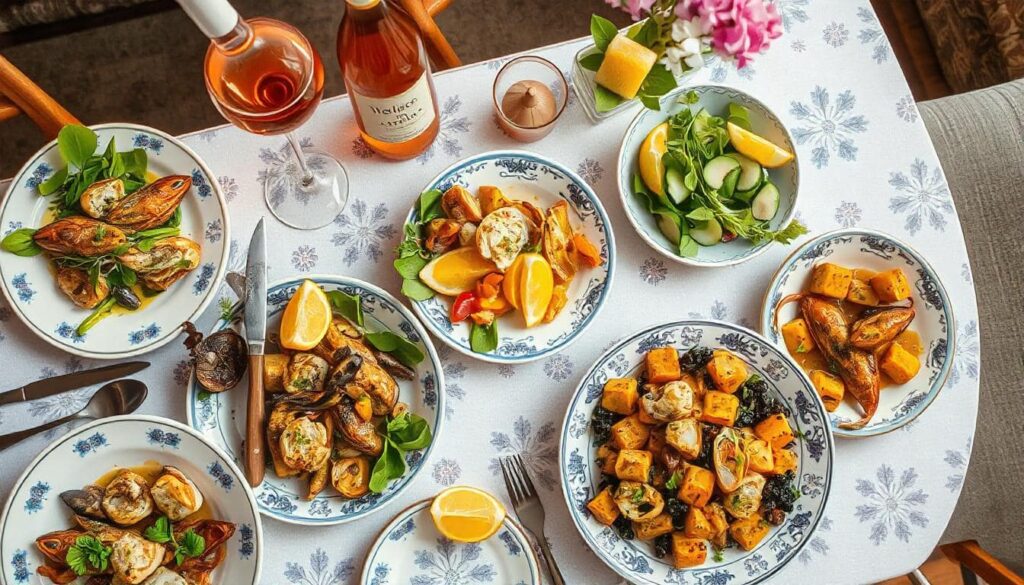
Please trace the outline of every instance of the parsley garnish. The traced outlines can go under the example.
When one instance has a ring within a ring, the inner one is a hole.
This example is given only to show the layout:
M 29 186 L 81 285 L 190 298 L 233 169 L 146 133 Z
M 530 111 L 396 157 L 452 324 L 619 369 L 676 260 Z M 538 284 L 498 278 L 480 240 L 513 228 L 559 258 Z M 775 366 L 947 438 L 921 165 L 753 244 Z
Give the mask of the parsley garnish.
M 176 565 L 180 565 L 187 557 L 197 557 L 203 554 L 206 546 L 205 538 L 189 527 L 181 537 L 180 543 L 175 537 L 169 519 L 165 516 L 161 516 L 155 523 L 146 529 L 144 535 L 147 540 L 162 544 L 169 544 L 175 551 L 174 557 Z
M 87 573 L 90 566 L 101 572 L 106 571 L 109 557 L 112 552 L 112 548 L 105 546 L 98 538 L 88 535 L 83 535 L 76 538 L 74 546 L 70 547 L 66 556 L 66 561 L 69 567 L 78 575 L 83 575 Z
M 674 490 L 678 488 L 681 477 L 679 471 L 674 471 L 667 481 L 666 480 L 665 486 L 667 489 Z
M 631 499 L 632 503 L 638 504 L 642 502 L 644 498 L 644 489 L 641 487 L 636 489 L 636 491 L 632 494 Z

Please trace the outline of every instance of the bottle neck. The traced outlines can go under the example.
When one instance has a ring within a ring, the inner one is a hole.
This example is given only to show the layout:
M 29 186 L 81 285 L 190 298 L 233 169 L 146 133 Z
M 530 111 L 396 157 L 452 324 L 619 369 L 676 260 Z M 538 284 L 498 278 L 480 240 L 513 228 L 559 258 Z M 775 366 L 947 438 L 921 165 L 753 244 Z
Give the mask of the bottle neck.
M 251 46 L 254 38 L 254 32 L 251 26 L 242 18 L 238 18 L 237 22 L 230 32 L 221 36 L 211 39 L 214 46 L 223 53 L 228 54 L 236 54 L 244 51 Z
M 378 8 L 386 8 L 386 3 L 382 0 L 346 0 L 347 7 L 355 11 L 363 11 Z

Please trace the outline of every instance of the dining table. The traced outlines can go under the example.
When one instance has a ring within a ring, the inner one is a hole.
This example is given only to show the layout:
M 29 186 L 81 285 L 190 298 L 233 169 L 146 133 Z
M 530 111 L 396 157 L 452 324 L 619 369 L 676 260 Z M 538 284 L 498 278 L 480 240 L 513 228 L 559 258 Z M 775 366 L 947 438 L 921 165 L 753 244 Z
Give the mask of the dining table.
M 606 302 L 589 329 L 571 347 L 532 363 L 496 366 L 456 352 L 435 339 L 443 364 L 447 405 L 445 429 L 410 489 L 379 513 L 345 525 L 307 527 L 263 520 L 262 584 L 340 585 L 358 582 L 363 560 L 378 533 L 400 509 L 452 485 L 469 484 L 493 492 L 512 511 L 499 468 L 499 457 L 518 453 L 526 463 L 547 513 L 546 536 L 567 583 L 614 584 L 622 581 L 585 546 L 568 513 L 561 489 L 558 443 L 567 404 L 580 379 L 604 350 L 639 329 L 684 318 L 712 318 L 755 328 L 766 286 L 782 260 L 799 244 L 773 245 L 764 253 L 735 267 L 697 268 L 674 263 L 647 247 L 626 219 L 617 186 L 617 162 L 624 131 L 638 109 L 591 123 L 574 92 L 550 136 L 525 146 L 506 135 L 496 121 L 491 94 L 495 74 L 513 55 L 434 73 L 441 127 L 435 143 L 414 159 L 396 163 L 379 157 L 361 140 L 348 96 L 327 98 L 298 132 L 305 147 L 327 150 L 345 164 L 351 182 L 347 208 L 326 228 L 305 232 L 286 227 L 269 213 L 262 195 L 266 183 L 275 197 L 292 197 L 302 174 L 283 137 L 254 136 L 227 124 L 187 134 L 180 139 L 207 161 L 228 203 L 230 226 L 210 222 L 202 236 L 207 240 L 230 239 L 229 270 L 243 272 L 247 242 L 258 220 L 266 219 L 269 280 L 313 274 L 341 274 L 369 281 L 399 296 L 401 278 L 391 265 L 409 209 L 430 179 L 460 158 L 495 149 L 525 149 L 545 155 L 574 170 L 592 186 L 608 213 L 617 245 L 616 266 Z M 730 85 L 754 95 L 777 114 L 793 135 L 801 170 L 797 217 L 814 234 L 852 226 L 881 230 L 910 244 L 933 264 L 952 301 L 956 339 L 952 368 L 942 392 L 923 414 L 898 430 L 866 439 L 837 439 L 831 491 L 822 521 L 796 558 L 768 582 L 862 584 L 908 573 L 923 563 L 938 543 L 955 508 L 969 460 L 978 404 L 980 349 L 976 297 L 963 235 L 946 179 L 901 69 L 868 0 L 776 0 L 785 33 L 745 69 L 713 57 L 685 83 Z M 63 353 L 35 337 L 4 304 L 0 309 L 1 389 L 104 364 Z M 174 342 L 142 357 L 153 365 L 135 376 L 149 385 L 149 398 L 138 412 L 186 422 L 186 386 L 191 373 L 184 345 Z M 88 388 L 0 409 L 0 425 L 7 433 L 79 410 L 97 388 Z M 64 430 L 57 429 L 22 442 L 0 456 L 0 494 L 6 495 L 33 457 Z M 552 61 L 571 79 L 572 60 L 590 37 L 526 51 Z M 196 325 L 208 331 L 220 312 L 215 301 Z M 223 283 L 216 297 L 234 303 L 236 295 Z M 585 33 L 587 14 L 559 16 L 577 18 Z

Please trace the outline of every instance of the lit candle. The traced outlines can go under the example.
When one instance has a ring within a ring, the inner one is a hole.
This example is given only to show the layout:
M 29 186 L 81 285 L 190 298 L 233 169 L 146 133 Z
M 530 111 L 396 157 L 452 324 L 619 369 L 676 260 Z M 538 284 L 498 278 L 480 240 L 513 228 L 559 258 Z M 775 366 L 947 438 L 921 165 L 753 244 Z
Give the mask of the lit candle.
M 503 67 L 496 76 L 492 93 L 498 124 L 508 136 L 520 142 L 531 142 L 541 139 L 551 131 L 558 117 L 565 108 L 569 88 L 560 70 L 547 60 L 534 56 L 523 56 L 512 60 Z

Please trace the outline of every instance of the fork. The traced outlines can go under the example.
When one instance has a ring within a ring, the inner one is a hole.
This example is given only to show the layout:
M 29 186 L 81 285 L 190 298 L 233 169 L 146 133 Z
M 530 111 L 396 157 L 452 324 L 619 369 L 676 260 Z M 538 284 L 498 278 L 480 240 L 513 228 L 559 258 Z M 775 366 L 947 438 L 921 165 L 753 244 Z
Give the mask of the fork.
M 555 561 L 544 534 L 545 513 L 543 507 L 533 483 L 520 456 L 516 455 L 501 457 L 500 463 L 507 490 L 517 515 L 522 523 L 533 535 L 538 542 L 540 546 L 554 585 L 565 585 L 565 581 Z

